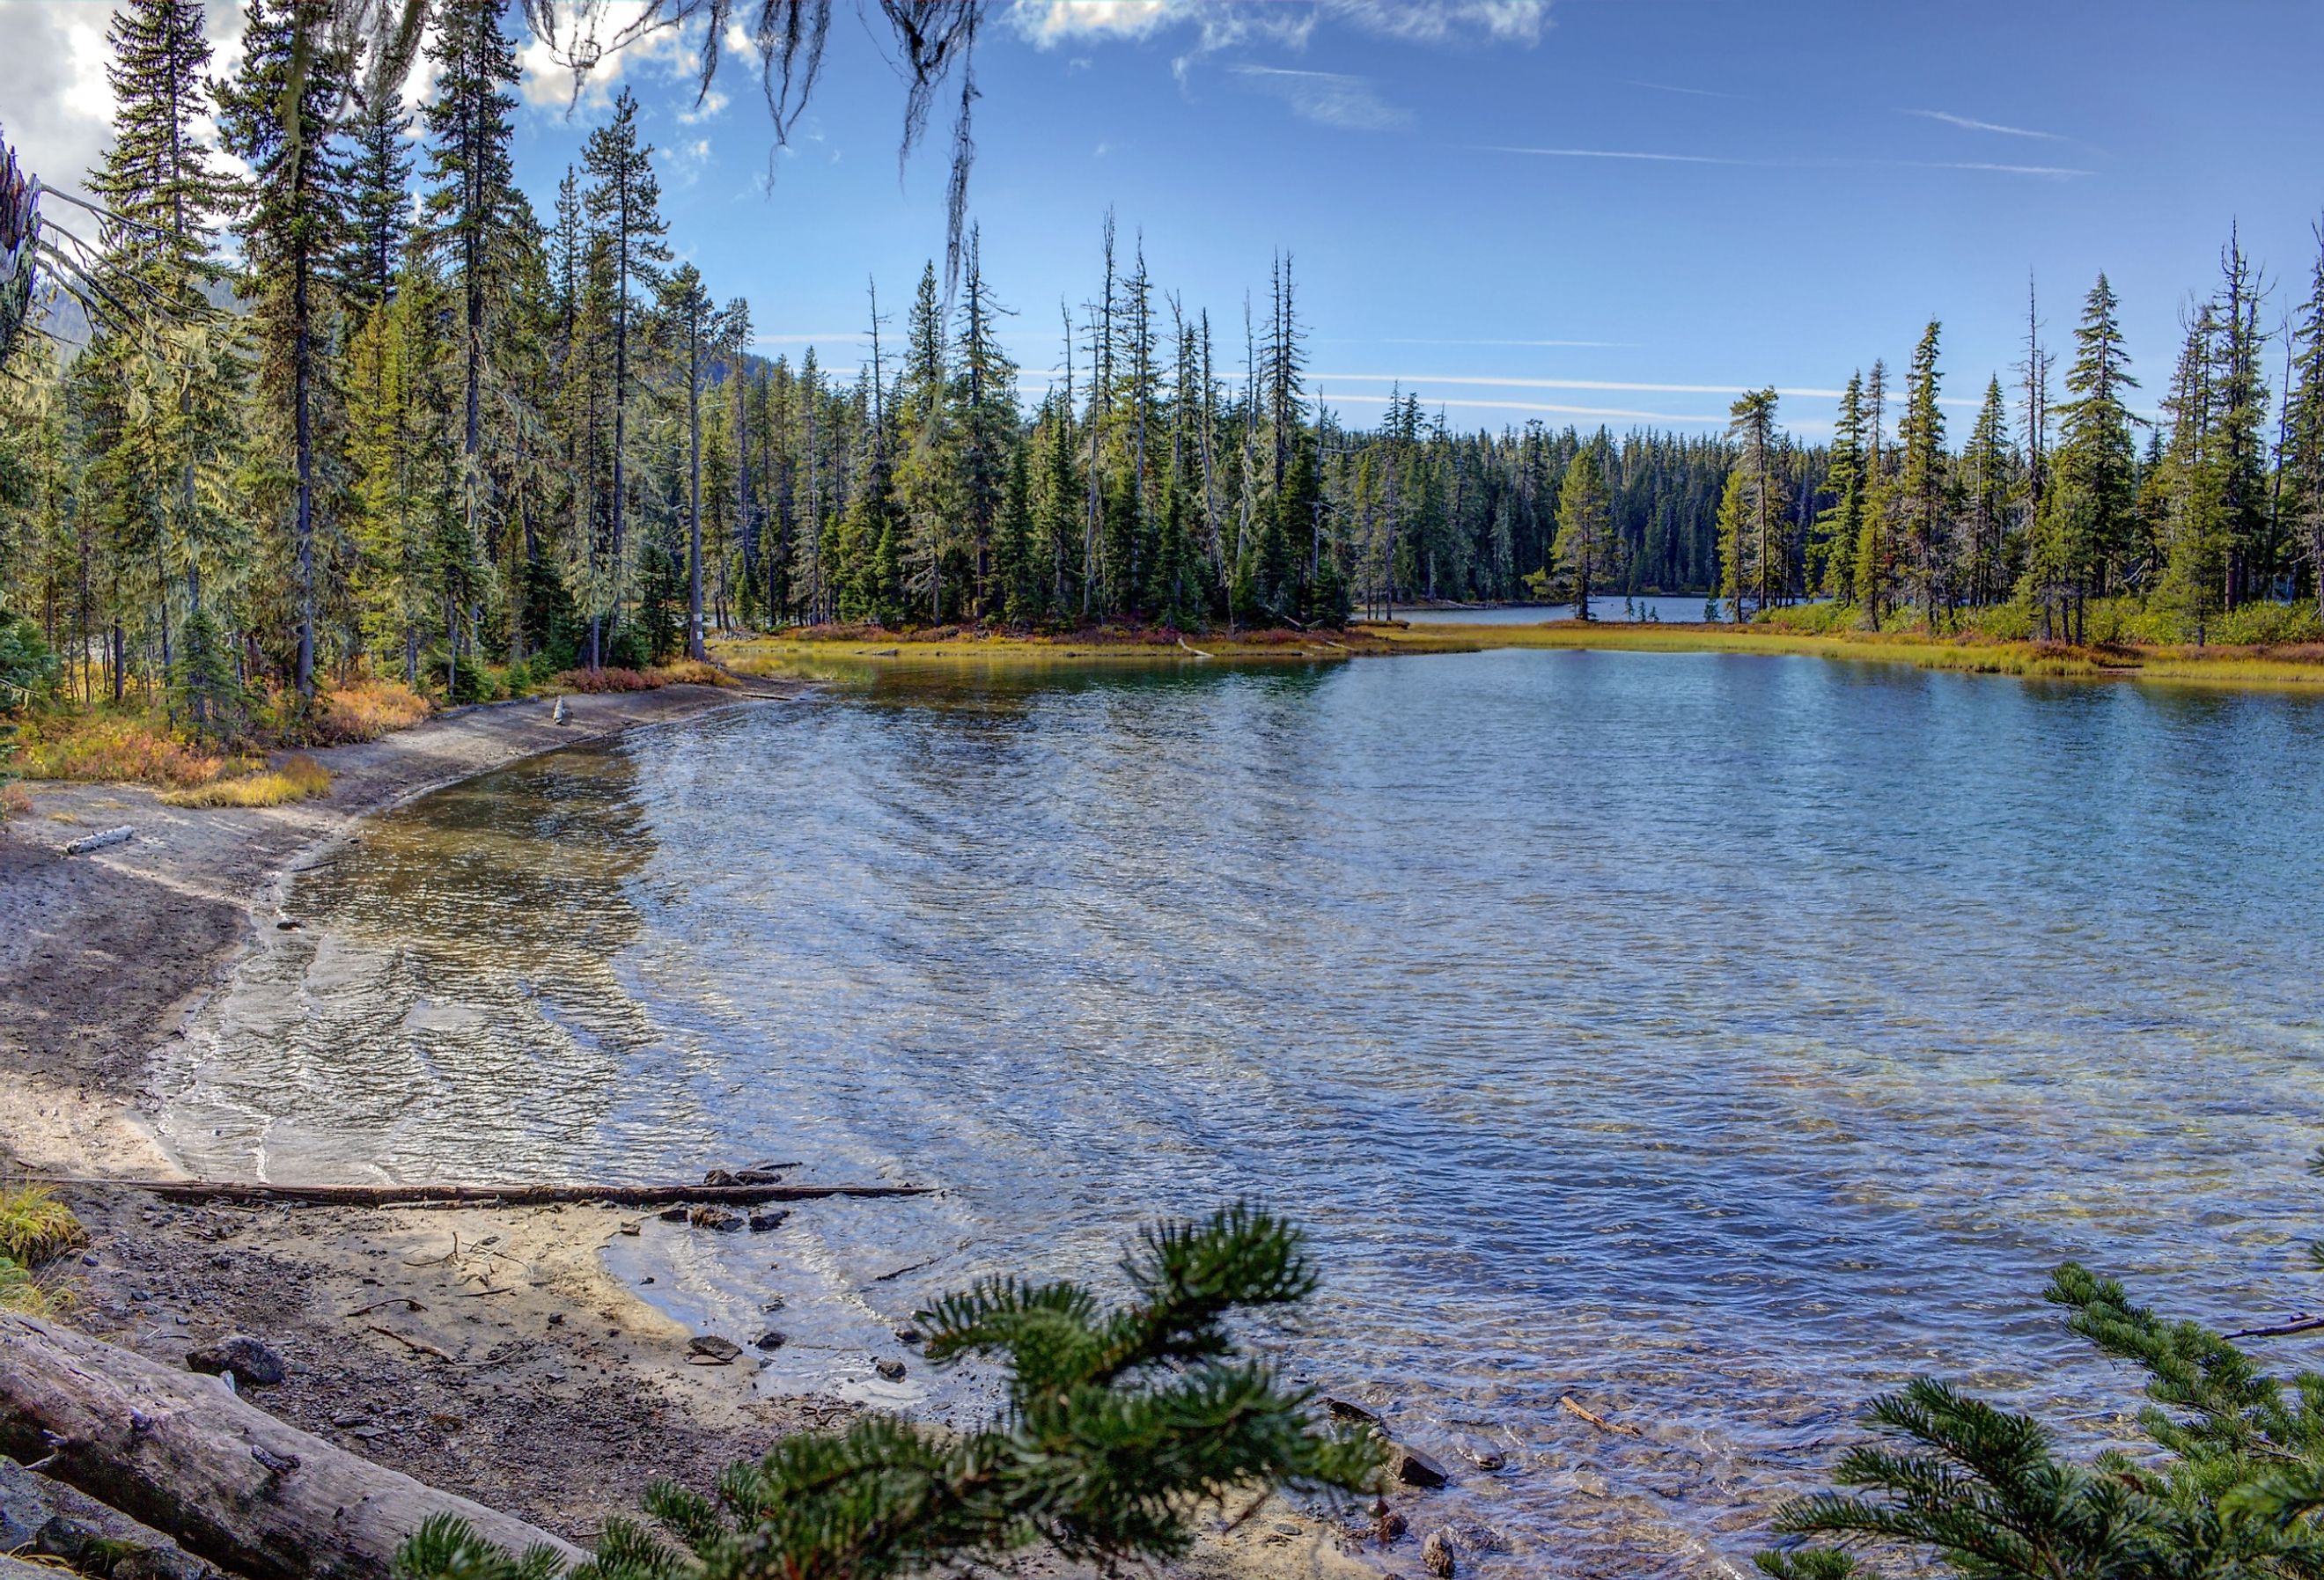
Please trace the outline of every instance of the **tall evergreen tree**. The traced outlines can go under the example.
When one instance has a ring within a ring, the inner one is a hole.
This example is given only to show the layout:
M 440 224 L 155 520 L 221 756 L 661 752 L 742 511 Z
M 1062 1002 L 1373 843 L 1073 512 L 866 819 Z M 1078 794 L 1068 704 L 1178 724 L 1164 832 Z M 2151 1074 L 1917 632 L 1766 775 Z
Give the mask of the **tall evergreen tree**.
M 1569 464 L 1559 489 L 1554 557 L 1558 568 L 1572 579 L 1578 619 L 1591 620 L 1591 603 L 1593 586 L 1605 578 L 1611 545 L 1610 505 L 1599 462 L 1599 444 L 1584 447 Z
M 1898 432 L 1901 464 L 1899 498 L 1904 526 L 1905 544 L 1924 622 L 1932 631 L 1940 624 L 1939 604 L 1950 598 L 1945 586 L 1950 555 L 1947 460 L 1944 446 L 1944 420 L 1938 401 L 1940 376 L 1937 361 L 1941 325 L 1932 319 L 1915 348 L 1907 376 L 1905 411 Z
M 277 454 L 288 462 L 290 535 L 292 550 L 293 685 L 310 702 L 315 691 L 318 491 L 333 491 L 337 453 L 343 436 L 337 397 L 337 316 L 329 282 L 349 227 L 347 166 L 331 128 L 346 92 L 347 60 L 327 45 L 330 0 L 246 0 L 243 67 L 219 99 L 226 147 L 249 166 L 252 203 L 241 227 L 257 291 L 254 314 L 259 337 L 258 386 Z
M 591 180 L 586 196 L 587 211 L 599 231 L 610 265 L 612 324 L 611 483 L 609 498 L 612 621 L 619 626 L 626 538 L 628 412 L 631 388 L 630 333 L 635 292 L 652 289 L 670 254 L 663 240 L 669 226 L 659 212 L 659 187 L 651 165 L 652 148 L 639 138 L 636 97 L 625 88 L 617 98 L 609 123 L 592 131 L 585 146 L 585 168 Z M 590 662 L 601 662 L 600 622 L 593 611 Z
M 480 553 L 497 528 L 485 455 L 484 407 L 487 387 L 498 375 L 493 362 L 500 314 L 511 299 L 513 270 L 512 242 L 530 220 L 514 188 L 512 149 L 517 65 L 512 44 L 502 29 L 500 0 L 443 0 L 428 54 L 437 69 L 437 92 L 421 115 L 428 140 L 426 234 L 458 316 L 461 370 L 459 427 L 465 540 Z

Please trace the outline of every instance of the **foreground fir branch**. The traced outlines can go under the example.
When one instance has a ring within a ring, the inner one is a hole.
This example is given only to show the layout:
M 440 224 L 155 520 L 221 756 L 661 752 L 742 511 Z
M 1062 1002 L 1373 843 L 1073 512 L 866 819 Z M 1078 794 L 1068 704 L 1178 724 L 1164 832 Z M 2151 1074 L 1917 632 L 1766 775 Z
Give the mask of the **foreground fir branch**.
M 1202 1222 L 1149 1228 L 1123 1266 L 1135 1298 L 1110 1310 L 1081 1285 L 991 1280 L 939 1300 L 919 1317 L 931 1332 L 927 1354 L 939 1365 L 973 1355 L 1001 1362 L 1010 1375 L 1001 1418 L 975 1434 L 954 1435 L 885 1415 L 863 1418 L 844 1432 L 805 1434 L 784 1440 L 761 1462 L 730 1466 L 712 1499 L 665 1482 L 650 1489 L 645 1510 L 682 1548 L 640 1522 L 609 1521 L 595 1557 L 568 1580 L 882 1580 L 1047 1544 L 1068 1557 L 1103 1563 L 1179 1556 L 1191 1545 L 1194 1518 L 1206 1506 L 1278 1490 L 1357 1492 L 1373 1484 L 1380 1456 L 1370 1440 L 1317 1430 L 1308 1391 L 1286 1387 L 1270 1364 L 1243 1357 L 1227 1325 L 1237 1313 L 1299 1307 L 1317 1285 L 1298 1230 L 1240 1204 Z M 430 1520 L 398 1555 L 399 1580 L 551 1580 L 558 1569 L 546 1550 L 517 1557 L 482 1542 L 457 1520 Z
M 1849 1453 L 1834 1474 L 1841 1490 L 1796 1500 L 1777 1512 L 1775 1530 L 1797 1545 L 1759 1556 L 1759 1568 L 1780 1580 L 1840 1580 L 1877 1573 L 1849 1549 L 1868 1548 L 1929 1556 L 1967 1580 L 2301 1580 L 2324 1573 L 2324 1373 L 2301 1371 L 2287 1381 L 2268 1374 L 2230 1340 L 2193 1322 L 2167 1320 L 2129 1300 L 2120 1284 L 2070 1263 L 2055 1276 L 2047 1297 L 2070 1312 L 2070 1326 L 2111 1358 L 2134 1363 L 2145 1373 L 2148 1403 L 2136 1418 L 2146 1441 L 2135 1454 L 2108 1449 L 2084 1462 L 2064 1457 L 2043 1426 L 1925 1379 L 1875 1400 L 1867 1415 L 1878 1440 Z

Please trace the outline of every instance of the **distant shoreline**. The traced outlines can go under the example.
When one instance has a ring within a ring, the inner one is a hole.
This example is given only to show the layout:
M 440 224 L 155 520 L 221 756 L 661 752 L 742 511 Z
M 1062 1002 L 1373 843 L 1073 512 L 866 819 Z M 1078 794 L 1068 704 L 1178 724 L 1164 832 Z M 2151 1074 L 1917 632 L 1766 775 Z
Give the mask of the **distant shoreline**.
M 1927 670 L 2045 679 L 2124 680 L 2274 689 L 2324 688 L 2324 643 L 2250 647 L 2121 644 L 2073 645 L 1980 636 L 1863 632 L 1806 633 L 1767 624 L 1555 619 L 1537 623 L 1354 621 L 1344 630 L 1182 633 L 1157 629 L 1114 627 L 1056 633 L 968 627 L 891 632 L 872 627 L 824 627 L 714 642 L 716 654 L 741 674 L 778 678 L 819 663 L 878 665 L 927 661 L 1037 665 L 1102 662 L 1304 662 L 1518 649 L 1812 656 L 1848 661 L 1897 663 Z

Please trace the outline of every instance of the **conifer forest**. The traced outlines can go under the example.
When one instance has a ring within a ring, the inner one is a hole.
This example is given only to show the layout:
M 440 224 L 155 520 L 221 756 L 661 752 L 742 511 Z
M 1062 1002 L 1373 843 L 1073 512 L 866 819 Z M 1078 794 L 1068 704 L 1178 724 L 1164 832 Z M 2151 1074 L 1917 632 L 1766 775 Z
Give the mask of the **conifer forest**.
M 1727 434 L 1455 427 L 1413 389 L 1360 428 L 1310 396 L 1296 255 L 1277 254 L 1242 310 L 1214 315 L 1152 276 L 1141 238 L 1092 217 L 1088 300 L 1061 312 L 1051 387 L 1029 404 L 995 326 L 1019 308 L 982 268 L 973 228 L 955 269 L 866 291 L 864 365 L 847 374 L 752 349 L 752 308 L 674 256 L 635 97 L 621 98 L 541 212 L 520 190 L 512 158 L 516 44 L 492 0 L 451 4 L 425 46 L 438 89 L 416 117 L 383 96 L 355 115 L 357 62 L 309 46 L 295 0 L 250 0 L 242 65 L 217 82 L 196 0 L 135 0 L 113 24 L 118 137 L 93 186 L 108 216 L 89 267 L 97 310 L 86 345 L 28 338 L 9 365 L 0 596 L 56 655 L 77 697 L 175 697 L 190 719 L 233 719 L 247 696 L 312 697 L 317 677 L 372 671 L 459 699 L 521 676 L 704 656 L 706 634 L 804 624 L 1231 627 L 1333 624 L 1403 602 L 1709 594 L 1732 620 L 1821 598 L 1870 627 L 1905 619 L 1941 632 L 2004 609 L 2010 629 L 2080 641 L 2093 601 L 2135 597 L 2144 632 L 2175 640 L 2297 628 L 2324 554 L 2324 257 L 2284 328 L 2262 321 L 2259 264 L 2230 236 L 2172 369 L 2132 369 L 2112 289 L 2101 275 L 2058 346 L 2030 319 L 2021 364 L 1987 375 L 1974 420 L 1947 422 L 1939 323 L 1905 356 L 1853 369 L 1830 443 L 1791 438 L 1772 390 L 1741 397 Z M 2157 386 L 2162 420 L 2132 415 L 2142 377 Z

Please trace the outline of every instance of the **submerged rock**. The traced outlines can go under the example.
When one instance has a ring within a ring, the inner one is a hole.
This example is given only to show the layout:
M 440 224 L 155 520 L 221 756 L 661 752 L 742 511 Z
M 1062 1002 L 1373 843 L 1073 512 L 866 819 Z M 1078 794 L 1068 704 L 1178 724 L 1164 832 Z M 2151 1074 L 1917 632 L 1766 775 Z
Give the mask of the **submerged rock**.
M 907 1369 L 903 1362 L 890 1358 L 883 1358 L 876 1361 L 876 1370 L 881 1377 L 891 1381 L 903 1380 L 907 1373 Z
M 1450 1478 L 1442 1465 L 1424 1452 L 1398 1444 L 1391 1449 L 1390 1468 L 1397 1480 L 1406 1485 L 1428 1489 L 1445 1486 Z
M 739 1232 L 743 1226 L 743 1220 L 739 1214 L 723 1207 L 704 1206 L 691 1208 L 687 1215 L 687 1221 L 693 1226 L 724 1233 Z
M 779 1227 L 790 1215 L 788 1210 L 776 1209 L 751 1213 L 748 1221 L 749 1229 L 753 1233 L 765 1233 Z
M 246 1335 L 234 1335 L 210 1345 L 191 1349 L 184 1358 L 188 1368 L 198 1372 L 230 1376 L 240 1387 L 264 1387 L 281 1384 L 288 1372 L 281 1358 L 258 1339 Z
M 1433 1532 L 1425 1539 L 1422 1549 L 1422 1563 L 1427 1573 L 1440 1580 L 1450 1580 L 1455 1573 L 1457 1565 L 1452 1533 L 1450 1528 L 1442 1528 Z
M 754 1342 L 754 1347 L 762 1352 L 771 1352 L 783 1346 L 787 1342 L 787 1335 L 779 1331 L 770 1329 L 760 1335 Z

